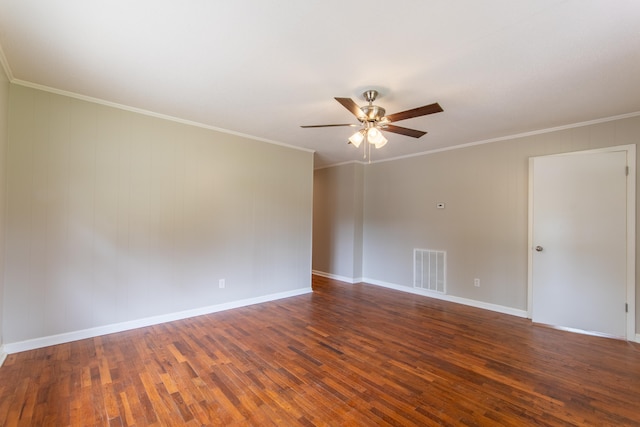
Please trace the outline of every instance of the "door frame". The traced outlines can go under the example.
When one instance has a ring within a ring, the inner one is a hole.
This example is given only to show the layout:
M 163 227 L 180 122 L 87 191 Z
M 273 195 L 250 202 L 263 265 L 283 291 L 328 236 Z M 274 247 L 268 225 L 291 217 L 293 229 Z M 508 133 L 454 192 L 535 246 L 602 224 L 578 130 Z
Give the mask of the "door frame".
M 640 341 L 635 335 L 636 324 L 635 297 L 636 291 L 636 279 L 635 275 L 636 265 L 636 235 L 635 231 L 636 221 L 636 144 L 632 144 L 588 150 L 530 157 L 529 162 L 528 207 L 528 267 L 527 318 L 532 319 L 533 301 L 533 259 L 534 253 L 533 230 L 533 165 L 534 159 L 544 157 L 571 156 L 571 155 L 623 151 L 627 153 L 628 176 L 626 192 L 627 210 L 626 214 L 627 220 L 626 226 L 627 246 L 626 251 L 627 255 L 626 270 L 626 296 L 628 310 L 626 314 L 626 338 L 630 341 Z

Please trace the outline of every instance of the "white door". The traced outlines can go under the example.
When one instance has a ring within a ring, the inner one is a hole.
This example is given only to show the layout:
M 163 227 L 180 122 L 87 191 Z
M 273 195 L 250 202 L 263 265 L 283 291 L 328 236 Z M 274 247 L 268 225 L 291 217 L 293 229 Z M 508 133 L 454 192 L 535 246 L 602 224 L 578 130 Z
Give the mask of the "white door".
M 538 323 L 576 329 L 617 337 L 627 337 L 627 312 L 626 307 L 629 290 L 628 276 L 627 217 L 628 180 L 627 173 L 627 150 L 613 151 L 589 151 L 561 155 L 530 158 L 530 313 L 533 321 Z

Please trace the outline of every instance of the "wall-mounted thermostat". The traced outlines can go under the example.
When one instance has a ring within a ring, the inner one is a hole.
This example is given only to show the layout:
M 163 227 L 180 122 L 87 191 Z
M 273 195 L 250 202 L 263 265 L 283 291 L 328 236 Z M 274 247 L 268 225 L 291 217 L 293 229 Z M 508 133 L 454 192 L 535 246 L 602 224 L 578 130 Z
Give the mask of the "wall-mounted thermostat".
M 439 202 L 441 203 L 437 203 L 436 207 L 439 209 L 444 209 L 445 207 L 445 203 Z

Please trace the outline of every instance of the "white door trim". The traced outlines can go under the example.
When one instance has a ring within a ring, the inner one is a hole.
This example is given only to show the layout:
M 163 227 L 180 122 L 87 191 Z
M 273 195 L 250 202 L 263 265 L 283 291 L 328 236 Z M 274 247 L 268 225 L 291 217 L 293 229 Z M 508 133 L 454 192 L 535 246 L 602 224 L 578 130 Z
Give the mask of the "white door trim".
M 636 326 L 635 296 L 636 286 L 635 274 L 636 266 L 635 260 L 636 242 L 635 224 L 636 220 L 636 145 L 631 144 L 598 149 L 564 153 L 537 157 L 566 156 L 577 154 L 598 153 L 620 151 L 627 151 L 627 165 L 629 170 L 627 182 L 627 222 L 626 226 L 627 244 L 627 254 L 626 289 L 628 309 L 626 316 L 626 336 L 628 341 L 637 341 L 635 332 Z M 529 162 L 528 215 L 528 270 L 527 317 L 532 319 L 533 275 L 533 208 L 533 162 L 536 157 L 530 157 Z

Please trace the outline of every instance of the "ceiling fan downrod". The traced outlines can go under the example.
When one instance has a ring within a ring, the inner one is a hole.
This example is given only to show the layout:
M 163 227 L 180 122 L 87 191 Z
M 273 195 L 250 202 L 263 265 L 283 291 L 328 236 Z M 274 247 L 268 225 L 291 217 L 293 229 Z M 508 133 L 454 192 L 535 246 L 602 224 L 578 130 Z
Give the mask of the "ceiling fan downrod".
M 375 90 L 368 90 L 363 93 L 363 98 L 370 104 L 372 104 L 374 102 L 378 95 L 378 92 Z

